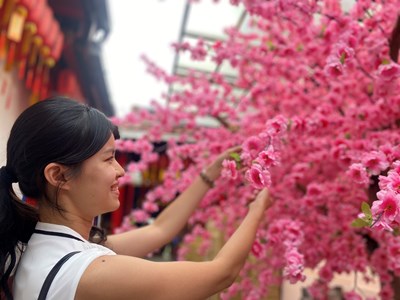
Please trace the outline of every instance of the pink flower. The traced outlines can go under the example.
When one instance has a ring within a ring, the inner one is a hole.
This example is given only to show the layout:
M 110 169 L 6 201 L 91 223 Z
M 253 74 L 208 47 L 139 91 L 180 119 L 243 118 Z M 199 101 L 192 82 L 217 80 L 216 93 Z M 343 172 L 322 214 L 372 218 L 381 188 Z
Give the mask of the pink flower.
M 159 209 L 158 205 L 154 203 L 146 201 L 146 202 L 143 203 L 143 206 L 142 206 L 145 211 L 151 213 L 157 212 Z
M 387 188 L 392 190 L 396 192 L 396 193 L 400 193 L 400 175 L 398 172 L 392 171 L 388 173 L 387 180 Z
M 178 52 L 179 51 L 185 51 L 190 49 L 190 44 L 188 42 L 184 42 L 182 43 L 172 43 L 172 47 Z
M 148 213 L 143 210 L 139 209 L 136 209 L 131 212 L 131 217 L 133 218 L 134 222 L 139 223 L 146 223 L 149 218 L 149 217 Z
M 338 62 L 332 62 L 326 65 L 325 70 L 326 75 L 329 77 L 336 78 L 342 75 L 344 70 L 343 70 L 344 68 L 340 61 L 336 61 Z
M 257 158 L 256 161 L 263 167 L 268 168 L 277 164 L 278 162 L 278 157 L 276 153 L 272 150 L 266 150 L 268 151 L 263 151 L 259 153 Z
M 254 256 L 258 258 L 260 257 L 263 249 L 261 245 L 258 241 L 254 241 L 254 243 L 253 243 L 251 251 Z
M 362 162 L 363 164 L 373 175 L 378 175 L 382 171 L 386 170 L 389 166 L 389 162 L 388 162 L 385 154 L 379 151 L 373 151 L 363 156 Z
M 256 136 L 251 136 L 244 142 L 242 146 L 243 152 L 245 152 L 249 153 L 252 158 L 255 158 L 258 154 L 264 147 L 265 146 L 262 140 Z
M 373 202 L 371 209 L 373 216 L 377 216 L 381 215 L 381 221 L 383 222 L 390 223 L 395 220 L 400 221 L 400 214 L 399 216 L 400 208 L 400 196 L 391 191 L 381 191 L 377 193 L 378 200 Z
M 324 282 L 329 282 L 333 279 L 334 275 L 333 271 L 331 266 L 328 266 L 326 265 L 320 269 L 319 274 L 320 279 L 326 281 Z
M 346 292 L 344 295 L 344 299 L 347 300 L 362 300 L 362 297 L 360 295 L 353 291 L 349 292 Z
M 122 186 L 128 184 L 132 182 L 132 178 L 130 174 L 126 173 L 122 177 L 118 178 L 118 182 L 119 186 Z
M 232 160 L 227 160 L 225 159 L 222 163 L 223 168 L 221 172 L 221 176 L 228 178 L 236 179 L 238 174 L 237 171 L 236 166 L 236 162 Z
M 387 64 L 381 64 L 378 69 L 378 75 L 380 78 L 381 79 L 388 82 L 388 81 L 392 81 L 399 77 L 400 77 L 400 65 L 392 62 L 393 63 Z
M 267 121 L 266 125 L 267 129 L 267 136 L 272 135 L 272 136 L 276 135 L 283 134 L 287 128 L 287 119 L 281 115 L 279 115 L 277 116 L 271 120 Z
M 393 162 L 392 166 L 393 170 L 394 171 L 398 173 L 400 173 L 400 162 L 399 160 L 395 160 L 397 161 Z
M 337 46 L 337 56 L 341 63 L 344 64 L 348 63 L 354 56 L 354 49 L 350 47 L 343 43 L 339 43 Z
M 258 164 L 253 164 L 251 168 L 247 171 L 245 175 L 247 180 L 251 183 L 254 188 L 261 189 L 265 187 L 269 187 L 271 183 L 271 177 L 269 171 L 264 169 Z
M 350 178 L 357 183 L 362 185 L 366 185 L 369 184 L 369 177 L 365 167 L 362 164 L 358 163 L 354 163 L 356 164 L 352 164 L 347 172 L 347 176 L 348 174 Z
M 285 255 L 287 265 L 284 269 L 284 276 L 289 279 L 290 283 L 295 283 L 299 281 L 304 281 L 305 279 L 305 275 L 303 274 L 304 266 L 304 258 L 295 248 L 291 248 Z
M 205 59 L 207 55 L 207 50 L 203 40 L 199 39 L 196 45 L 197 46 L 192 47 L 189 49 L 191 53 L 191 59 L 201 61 Z
M 381 220 L 378 220 L 374 222 L 372 228 L 373 228 L 379 231 L 383 230 L 386 231 L 393 232 L 393 228 L 387 223 L 386 222 Z
M 324 187 L 316 183 L 310 183 L 307 187 L 307 196 L 317 196 L 321 195 L 322 192 Z

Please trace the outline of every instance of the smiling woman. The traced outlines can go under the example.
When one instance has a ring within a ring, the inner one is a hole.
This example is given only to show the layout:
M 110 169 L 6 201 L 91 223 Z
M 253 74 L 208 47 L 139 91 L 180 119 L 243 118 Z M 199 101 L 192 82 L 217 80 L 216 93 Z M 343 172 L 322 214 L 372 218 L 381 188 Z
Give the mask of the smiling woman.
M 115 139 L 119 137 L 116 128 L 100 111 L 65 98 L 56 98 L 42 101 L 30 107 L 19 116 L 12 128 L 7 146 L 7 165 L 0 169 L 0 252 L 1 296 L 7 299 L 45 299 L 47 294 L 49 299 L 186 299 L 190 293 L 192 299 L 203 299 L 229 286 L 239 272 L 253 243 L 258 225 L 269 203 L 267 190 L 262 191 L 250 205 L 248 213 L 240 226 L 231 238 L 212 261 L 200 263 L 188 262 L 155 263 L 136 257 L 142 257 L 166 244 L 181 231 L 188 219 L 210 187 L 209 183 L 217 179 L 221 172 L 222 162 L 239 149 L 234 147 L 223 153 L 196 178 L 191 185 L 148 226 L 104 239 L 101 245 L 90 242 L 94 218 L 98 215 L 115 210 L 119 207 L 118 179 L 124 175 L 124 170 L 115 159 Z M 26 197 L 37 198 L 38 208 L 31 207 L 19 199 L 13 189 L 13 182 L 18 182 L 22 192 Z M 13 295 L 8 281 L 15 273 Z
M 60 204 L 68 214 L 70 214 L 70 218 L 83 218 L 91 222 L 93 218 L 106 212 L 113 211 L 119 207 L 119 201 L 118 178 L 124 175 L 124 170 L 115 159 L 115 137 L 111 135 L 104 146 L 95 154 L 83 162 L 79 173 L 75 176 L 68 177 L 66 181 L 62 186 L 59 191 L 68 191 L 67 195 Z M 53 176 L 52 172 L 59 172 L 58 168 L 65 168 L 53 163 L 45 167 L 45 176 L 50 181 L 58 176 Z M 50 223 L 54 223 L 53 214 L 41 210 L 41 220 Z M 56 180 L 52 185 L 58 188 Z M 59 223 L 63 220 L 57 220 Z
M 93 167 L 93 159 L 98 159 L 99 151 L 105 147 L 113 147 L 114 137 L 119 137 L 116 128 L 100 111 L 64 98 L 59 98 L 39 102 L 24 111 L 18 118 L 12 127 L 7 146 L 7 165 L 1 168 L 0 184 L 1 228 L 0 233 L 2 242 L 0 256 L 1 283 L 5 296 L 12 297 L 7 287 L 7 280 L 16 265 L 17 254 L 23 251 L 35 228 L 39 230 L 49 229 L 47 223 L 66 225 L 79 232 L 88 239 L 93 217 L 105 211 L 110 211 L 118 207 L 118 200 L 115 194 L 111 191 L 117 180 L 124 172 L 115 160 L 98 165 L 103 175 L 96 184 L 104 184 L 108 179 L 108 203 L 99 205 L 93 201 L 91 210 L 84 205 L 87 201 L 82 197 L 90 197 L 96 189 L 86 189 L 82 194 L 76 189 L 88 183 L 82 179 Z M 15 283 L 15 298 L 29 299 L 33 294 L 27 289 L 29 297 L 24 296 L 25 289 L 20 288 L 19 283 L 30 282 L 35 285 L 36 279 L 48 271 L 37 266 L 37 272 L 24 272 L 25 261 L 29 262 L 30 254 L 29 247 L 22 259 Z M 18 181 L 20 189 L 25 196 L 37 199 L 39 204 L 38 210 L 25 204 L 19 200 L 10 183 Z M 23 280 L 18 280 L 21 275 Z M 53 259 L 57 260 L 57 254 Z

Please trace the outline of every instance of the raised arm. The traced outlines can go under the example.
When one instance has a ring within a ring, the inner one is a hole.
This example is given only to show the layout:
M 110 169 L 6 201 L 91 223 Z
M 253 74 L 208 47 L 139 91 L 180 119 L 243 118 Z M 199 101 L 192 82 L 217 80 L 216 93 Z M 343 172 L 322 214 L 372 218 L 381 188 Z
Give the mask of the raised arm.
M 222 290 L 231 285 L 242 267 L 253 243 L 258 225 L 269 202 L 268 194 L 266 189 L 259 194 L 254 202 L 250 205 L 248 213 L 242 223 L 213 260 L 208 262 L 153 262 L 137 258 L 125 256 L 105 256 L 97 258 L 86 270 L 80 280 L 75 299 L 95 299 L 99 300 L 114 299 L 150 299 L 157 300 L 204 299 Z
M 169 205 L 167 206 L 151 225 L 146 226 L 123 233 L 109 236 L 107 245 L 119 254 L 128 255 L 139 257 L 144 257 L 149 253 L 161 247 L 171 241 L 184 227 L 187 221 L 209 189 L 211 187 L 198 175 L 189 187 Z M 217 179 L 220 175 L 223 160 L 229 157 L 230 154 L 239 150 L 239 147 L 234 147 L 224 152 L 209 166 L 205 170 L 206 176 L 212 180 Z

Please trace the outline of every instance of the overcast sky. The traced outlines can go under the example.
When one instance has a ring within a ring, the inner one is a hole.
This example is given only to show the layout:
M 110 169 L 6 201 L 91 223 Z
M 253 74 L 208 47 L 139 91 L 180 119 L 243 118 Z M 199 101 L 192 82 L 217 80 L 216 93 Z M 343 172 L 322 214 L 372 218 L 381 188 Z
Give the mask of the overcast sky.
M 174 58 L 174 53 L 170 45 L 178 39 L 185 4 L 184 0 L 171 1 L 149 0 L 144 1 L 124 0 L 108 0 L 111 23 L 111 32 L 104 44 L 103 53 L 104 66 L 111 98 L 113 102 L 117 116 L 124 116 L 133 105 L 147 106 L 152 99 L 161 101 L 161 93 L 167 91 L 167 87 L 145 72 L 145 64 L 141 61 L 140 56 L 145 54 L 168 72 L 171 72 Z

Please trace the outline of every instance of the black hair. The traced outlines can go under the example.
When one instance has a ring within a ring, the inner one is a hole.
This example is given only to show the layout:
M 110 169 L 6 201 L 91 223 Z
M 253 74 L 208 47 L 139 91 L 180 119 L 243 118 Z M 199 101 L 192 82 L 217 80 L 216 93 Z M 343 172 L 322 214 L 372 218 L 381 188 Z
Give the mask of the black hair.
M 57 209 L 61 209 L 58 205 L 57 200 L 46 194 L 46 180 L 44 176 L 44 169 L 48 164 L 53 162 L 62 164 L 70 168 L 73 174 L 77 174 L 80 170 L 82 163 L 100 150 L 106 144 L 112 133 L 115 138 L 119 138 L 117 129 L 104 114 L 96 109 L 64 97 L 55 97 L 38 102 L 26 109 L 16 120 L 11 130 L 7 145 L 7 165 L 1 169 L 0 185 L 0 286 L 1 294 L 8 299 L 13 299 L 8 283 L 11 274 L 17 263 L 18 258 L 17 251 L 22 252 L 22 247 L 27 243 L 31 236 L 38 220 L 38 214 L 37 209 L 23 202 L 13 190 L 12 182 L 18 182 L 20 190 L 24 196 L 39 200 L 43 198 Z

